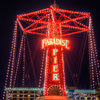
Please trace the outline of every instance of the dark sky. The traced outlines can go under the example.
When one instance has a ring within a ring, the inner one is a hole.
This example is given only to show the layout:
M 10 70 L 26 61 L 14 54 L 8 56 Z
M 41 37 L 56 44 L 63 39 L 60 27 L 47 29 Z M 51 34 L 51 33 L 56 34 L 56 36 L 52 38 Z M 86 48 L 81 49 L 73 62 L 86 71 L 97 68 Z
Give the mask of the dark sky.
M 53 3 L 53 0 L 1 0 L 0 3 L 0 90 L 2 90 L 2 88 L 4 81 L 4 77 L 6 70 L 8 62 L 8 60 L 10 49 L 12 36 L 14 25 L 14 21 L 16 20 L 16 16 L 17 14 L 21 14 L 30 12 L 42 9 L 47 8 Z M 90 12 L 93 20 L 94 27 L 96 40 L 98 53 L 100 57 L 100 46 L 99 42 L 100 34 L 100 23 L 99 25 L 100 21 L 100 5 L 99 0 L 57 0 L 55 1 L 59 4 L 60 8 L 65 9 L 76 11 Z

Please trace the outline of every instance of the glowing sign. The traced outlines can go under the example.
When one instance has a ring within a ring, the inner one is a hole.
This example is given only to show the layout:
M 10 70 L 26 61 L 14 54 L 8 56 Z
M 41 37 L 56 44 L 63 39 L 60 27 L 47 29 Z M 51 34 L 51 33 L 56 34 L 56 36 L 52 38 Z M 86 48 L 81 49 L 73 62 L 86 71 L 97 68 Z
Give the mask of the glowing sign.
M 53 74 L 53 79 L 54 81 L 58 81 L 59 80 L 58 75 L 59 74 Z
M 55 53 L 59 51 L 57 49 L 53 49 L 53 56 L 54 56 L 57 54 Z
M 57 64 L 57 57 L 53 57 L 54 61 L 54 64 Z
M 47 39 L 43 39 L 42 42 L 42 48 L 44 48 L 50 45 L 59 45 L 64 47 L 68 49 L 70 49 L 69 46 L 69 40 L 65 40 L 54 38 L 51 38 Z
M 58 66 L 57 65 L 53 65 L 53 72 L 58 72 Z
M 53 81 L 59 81 L 58 74 L 58 70 L 57 59 L 57 55 L 58 49 L 52 49 L 53 55 L 53 72 L 52 70 L 53 74 L 52 72 L 53 79 L 52 77 Z

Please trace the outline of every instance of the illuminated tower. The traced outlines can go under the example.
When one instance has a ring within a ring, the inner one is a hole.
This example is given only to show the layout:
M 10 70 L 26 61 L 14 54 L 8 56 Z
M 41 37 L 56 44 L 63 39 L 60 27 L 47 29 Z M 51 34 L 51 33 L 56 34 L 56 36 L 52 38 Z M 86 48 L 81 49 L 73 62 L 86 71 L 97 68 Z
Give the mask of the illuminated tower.
M 54 11 L 52 6 L 51 9 L 51 18 L 49 18 L 48 29 L 48 34 L 47 38 L 42 40 L 42 48 L 45 49 L 46 49 L 46 60 L 45 75 L 44 90 L 44 95 L 65 95 L 65 81 L 64 68 L 63 53 L 63 47 L 67 48 L 68 50 L 69 48 L 69 41 L 67 40 L 62 40 L 62 36 L 61 25 L 56 18 L 55 12 Z

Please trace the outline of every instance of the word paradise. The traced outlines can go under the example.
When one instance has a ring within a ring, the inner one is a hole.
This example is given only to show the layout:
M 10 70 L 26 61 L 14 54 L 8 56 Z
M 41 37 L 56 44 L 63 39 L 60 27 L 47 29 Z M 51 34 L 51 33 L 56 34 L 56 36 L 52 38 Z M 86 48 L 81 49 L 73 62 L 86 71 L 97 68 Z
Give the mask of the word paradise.
M 65 40 L 53 38 L 48 38 L 50 39 L 43 39 L 42 42 L 42 49 L 46 48 L 48 46 L 53 45 L 58 46 L 62 46 L 68 49 L 70 49 L 69 44 L 69 40 Z

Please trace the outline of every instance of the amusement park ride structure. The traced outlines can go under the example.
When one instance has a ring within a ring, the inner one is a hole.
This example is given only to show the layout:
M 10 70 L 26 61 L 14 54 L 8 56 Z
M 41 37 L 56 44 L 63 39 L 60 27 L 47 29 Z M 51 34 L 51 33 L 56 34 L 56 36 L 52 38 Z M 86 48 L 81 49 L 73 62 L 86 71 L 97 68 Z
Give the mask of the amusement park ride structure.
M 14 34 L 13 37 L 12 44 L 9 61 L 8 66 L 8 68 L 6 77 L 5 84 L 4 88 L 11 87 L 9 88 L 15 87 L 16 79 L 18 71 L 18 69 L 20 65 L 20 61 L 22 53 L 23 51 L 23 62 L 25 62 L 25 35 L 28 34 L 35 34 L 45 36 L 45 39 L 42 40 L 42 44 L 41 48 L 46 50 L 46 59 L 45 70 L 44 89 L 44 95 L 57 95 L 57 94 L 66 96 L 65 81 L 65 76 L 63 54 L 63 49 L 70 50 L 70 40 L 67 40 L 64 38 L 63 37 L 76 34 L 84 34 L 84 32 L 87 32 L 88 36 L 89 55 L 89 59 L 90 79 L 90 87 L 91 89 L 95 89 L 97 84 L 98 86 L 100 82 L 100 73 L 99 68 L 100 70 L 99 63 L 97 53 L 96 46 L 93 29 L 91 16 L 90 13 L 85 12 L 81 12 L 66 10 L 61 9 L 57 8 L 56 4 L 54 2 L 54 5 L 51 5 L 50 8 L 48 8 L 25 14 L 17 15 L 17 18 L 15 22 Z M 15 67 L 16 53 L 16 48 L 17 38 L 18 32 L 17 34 L 18 24 L 23 33 L 21 37 L 21 39 L 19 49 L 17 63 Z M 4 90 L 3 96 L 3 100 L 4 100 L 5 96 L 5 92 Z M 21 80 L 23 81 L 22 83 L 24 84 L 24 78 Z M 24 65 L 23 67 L 23 75 L 24 73 Z M 60 93 L 58 93 L 53 91 L 57 91 Z M 88 25 L 87 23 L 88 21 Z

